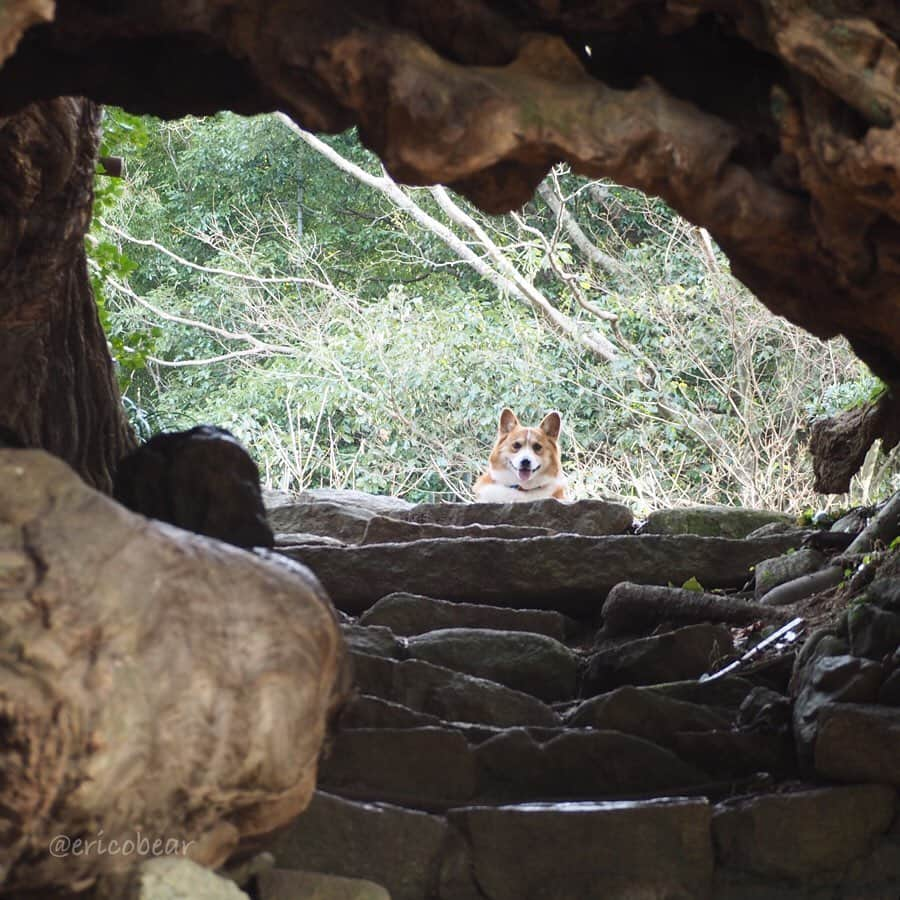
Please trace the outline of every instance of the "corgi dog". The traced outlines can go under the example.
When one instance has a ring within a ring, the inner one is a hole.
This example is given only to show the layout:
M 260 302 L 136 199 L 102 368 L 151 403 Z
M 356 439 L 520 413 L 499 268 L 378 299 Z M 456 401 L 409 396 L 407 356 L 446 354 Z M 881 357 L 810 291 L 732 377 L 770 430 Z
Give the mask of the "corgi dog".
M 503 408 L 500 417 L 497 437 L 490 456 L 488 470 L 474 484 L 474 495 L 478 502 L 523 502 L 547 498 L 564 499 L 566 480 L 561 468 L 558 440 L 561 427 L 561 418 L 558 412 L 549 412 L 537 427 L 524 427 L 510 408 Z

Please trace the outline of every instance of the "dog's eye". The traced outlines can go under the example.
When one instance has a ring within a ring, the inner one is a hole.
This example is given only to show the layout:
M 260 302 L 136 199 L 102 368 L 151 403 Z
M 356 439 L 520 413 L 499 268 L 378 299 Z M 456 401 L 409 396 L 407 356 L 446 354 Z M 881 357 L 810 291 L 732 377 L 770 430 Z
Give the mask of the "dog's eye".
M 533 449 L 535 453 L 540 453 L 542 449 L 542 445 L 538 443 L 534 443 L 536 444 L 533 444 Z
M 520 450 L 522 446 L 522 442 L 517 441 L 512 444 L 512 448 L 515 452 L 516 451 Z

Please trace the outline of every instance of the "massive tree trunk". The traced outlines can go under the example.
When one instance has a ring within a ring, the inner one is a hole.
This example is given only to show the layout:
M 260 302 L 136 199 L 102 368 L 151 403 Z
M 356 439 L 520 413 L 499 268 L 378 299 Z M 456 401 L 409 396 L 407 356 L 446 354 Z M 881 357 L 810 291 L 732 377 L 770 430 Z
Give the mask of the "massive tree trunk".
M 116 462 L 135 442 L 124 416 L 110 358 L 88 278 L 84 241 L 91 214 L 93 176 L 98 142 L 99 109 L 88 100 L 67 98 L 39 102 L 0 122 L 0 399 L 0 424 L 12 429 L 26 445 L 44 448 L 66 460 L 88 483 L 108 492 Z

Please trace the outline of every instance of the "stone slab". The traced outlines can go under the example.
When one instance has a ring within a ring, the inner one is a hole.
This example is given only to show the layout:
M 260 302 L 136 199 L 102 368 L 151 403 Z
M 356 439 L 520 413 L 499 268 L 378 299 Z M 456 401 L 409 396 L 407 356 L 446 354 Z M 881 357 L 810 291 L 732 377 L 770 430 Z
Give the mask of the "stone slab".
M 588 898 L 633 898 L 637 900 L 704 900 L 709 897 L 713 865 L 709 807 L 705 800 L 673 799 L 641 802 L 583 802 L 468 808 L 451 812 L 449 819 L 465 832 L 471 841 L 476 881 L 490 900 L 584 900 Z
M 777 536 L 754 540 L 655 535 L 594 537 L 559 535 L 518 540 L 488 539 L 431 539 L 406 543 L 346 547 L 314 546 L 283 548 L 279 551 L 307 565 L 317 575 L 338 608 L 353 614 L 360 614 L 385 595 L 400 591 L 448 600 L 518 608 L 551 609 L 577 616 L 595 616 L 611 588 L 620 581 L 676 585 L 696 577 L 706 589 L 742 587 L 756 562 L 783 553 L 794 541 L 793 537 Z
M 712 827 L 718 862 L 725 865 L 765 876 L 801 878 L 829 870 L 840 872 L 853 860 L 866 854 L 891 823 L 896 807 L 896 793 L 891 787 L 873 784 L 757 796 L 718 805 L 714 811 Z
M 455 603 L 413 594 L 398 592 L 381 598 L 359 618 L 359 624 L 387 626 L 395 635 L 412 636 L 437 629 L 457 627 L 486 628 L 509 631 L 525 631 L 544 635 L 562 641 L 578 628 L 575 622 L 555 611 L 505 608 L 481 604 Z

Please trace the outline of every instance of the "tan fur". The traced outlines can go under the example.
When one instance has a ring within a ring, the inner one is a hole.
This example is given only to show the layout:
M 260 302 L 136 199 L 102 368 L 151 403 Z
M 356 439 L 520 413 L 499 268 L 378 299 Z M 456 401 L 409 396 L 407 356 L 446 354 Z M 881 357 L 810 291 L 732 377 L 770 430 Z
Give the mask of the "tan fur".
M 551 497 L 560 500 L 565 499 L 565 477 L 562 471 L 558 440 L 561 424 L 559 413 L 549 412 L 537 427 L 521 425 L 514 412 L 505 407 L 500 416 L 497 436 L 489 460 L 488 470 L 474 483 L 475 499 L 481 502 L 524 502 Z

